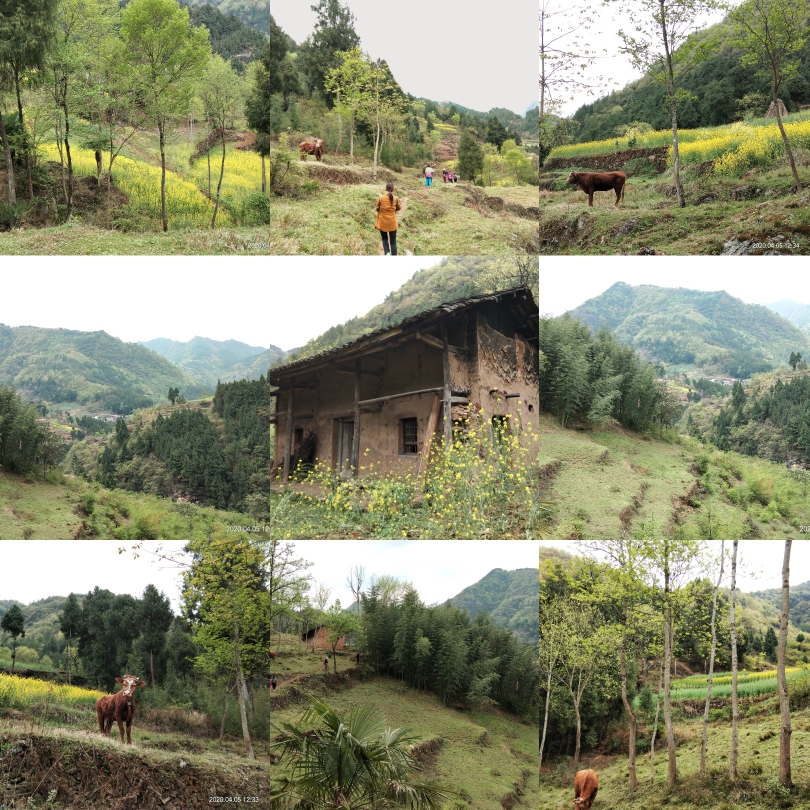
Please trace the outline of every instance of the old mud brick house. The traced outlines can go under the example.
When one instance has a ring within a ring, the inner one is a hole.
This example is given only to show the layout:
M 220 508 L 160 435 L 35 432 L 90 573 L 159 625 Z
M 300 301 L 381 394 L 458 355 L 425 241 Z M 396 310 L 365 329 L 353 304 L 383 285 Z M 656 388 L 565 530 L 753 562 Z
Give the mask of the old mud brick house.
M 329 628 L 324 626 L 319 626 L 308 631 L 301 637 L 305 639 L 306 645 L 314 650 L 319 649 L 331 649 L 331 645 L 328 639 L 330 632 Z M 344 649 L 346 645 L 346 636 L 341 636 L 335 644 L 335 649 L 340 650 Z
M 276 435 L 274 459 L 285 483 L 305 447 L 317 460 L 344 475 L 356 475 L 373 466 L 374 471 L 419 474 L 426 469 L 434 436 L 452 439 L 453 424 L 481 412 L 488 422 L 508 422 L 515 431 L 538 426 L 539 398 L 538 336 L 539 310 L 528 288 L 518 288 L 447 303 L 369 334 L 343 346 L 270 370 L 269 381 L 276 386 Z

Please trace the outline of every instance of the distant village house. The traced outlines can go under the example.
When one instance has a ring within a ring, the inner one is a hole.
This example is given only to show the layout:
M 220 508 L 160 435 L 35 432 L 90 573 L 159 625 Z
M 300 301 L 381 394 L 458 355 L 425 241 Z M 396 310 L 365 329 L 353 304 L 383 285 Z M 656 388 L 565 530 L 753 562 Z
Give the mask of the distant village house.
M 304 634 L 306 645 L 314 650 L 319 649 L 331 649 L 332 647 L 328 640 L 329 632 L 329 628 L 324 626 L 318 626 Z M 345 636 L 341 636 L 335 645 L 335 650 L 340 650 L 345 648 L 346 642 Z
M 480 417 L 491 425 L 506 425 L 515 432 L 539 425 L 539 310 L 528 287 L 520 288 L 449 302 L 366 335 L 346 345 L 270 370 L 269 381 L 276 387 L 276 433 L 274 461 L 286 483 L 297 461 L 318 461 L 347 477 L 374 467 L 374 471 L 422 474 L 426 468 L 434 438 L 452 440 L 454 429 L 464 429 Z

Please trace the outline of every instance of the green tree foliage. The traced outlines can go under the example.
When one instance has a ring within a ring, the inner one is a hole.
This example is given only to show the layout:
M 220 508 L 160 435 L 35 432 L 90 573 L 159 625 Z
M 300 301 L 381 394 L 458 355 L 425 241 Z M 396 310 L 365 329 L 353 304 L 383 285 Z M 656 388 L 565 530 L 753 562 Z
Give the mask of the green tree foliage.
M 802 361 L 802 357 L 800 352 L 791 352 L 789 360 L 789 364 L 794 371 L 796 370 L 796 366 Z
M 497 117 L 491 116 L 487 119 L 484 139 L 488 143 L 492 143 L 499 149 L 509 136 L 509 134 L 507 130 Z
M 207 3 L 203 5 L 189 7 L 191 25 L 204 26 L 208 31 L 213 53 L 220 55 L 224 60 L 229 61 L 233 69 L 239 73 L 244 73 L 245 65 L 257 59 L 265 47 L 266 39 L 257 29 L 248 27 L 237 15 L 224 13 L 219 9 Z M 274 24 L 271 17 L 271 31 Z
M 763 647 L 763 651 L 767 659 L 772 662 L 776 662 L 776 655 L 778 640 L 773 627 L 768 627 L 764 637 Z
M 538 677 L 532 647 L 522 643 L 508 630 L 495 627 L 487 615 L 481 611 L 473 621 L 467 612 L 448 604 L 438 607 L 425 607 L 412 587 L 397 595 L 388 594 L 381 582 L 372 582 L 371 587 L 362 596 L 362 629 L 368 658 L 377 672 L 393 674 L 412 686 L 432 691 L 447 705 L 466 700 L 474 702 L 494 701 L 508 711 L 523 715 L 530 710 Z
M 138 670 L 143 673 L 150 672 L 152 688 L 164 681 L 166 665 L 166 634 L 173 622 L 173 613 L 169 599 L 152 584 L 148 584 L 145 588 L 140 603 L 139 625 L 141 633 L 134 646 L 134 652 L 138 659 Z
M 74 645 L 74 639 L 78 637 L 81 628 L 82 616 L 82 608 L 75 594 L 71 593 L 68 597 L 62 612 L 59 617 L 59 629 L 62 633 L 66 641 L 66 651 L 65 660 L 68 680 L 69 684 L 71 681 Z
M 407 729 L 386 727 L 384 719 L 374 707 L 365 705 L 342 717 L 321 699 L 310 698 L 310 705 L 296 724 L 286 723 L 275 727 L 279 733 L 271 747 L 281 752 L 281 761 L 289 764 L 291 775 L 275 779 L 270 798 L 271 806 L 317 807 L 326 810 L 341 810 L 348 807 L 361 808 L 407 806 L 417 810 L 438 810 L 451 795 L 451 790 L 418 780 L 423 769 L 410 751 L 417 740 Z
M 482 171 L 484 163 L 484 156 L 478 141 L 468 129 L 463 129 L 458 149 L 458 171 L 462 179 L 471 181 L 475 181 L 476 176 Z
M 4 613 L 0 622 L 0 629 L 11 636 L 12 645 L 11 649 L 12 655 L 12 673 L 14 669 L 17 655 L 18 639 L 25 637 L 25 617 L 19 605 L 15 603 Z
M 201 78 L 211 54 L 207 31 L 204 27 L 191 28 L 188 9 L 178 5 L 177 0 L 131 0 L 122 16 L 121 33 L 129 63 L 139 79 L 138 92 L 141 96 L 147 114 L 158 130 L 161 159 L 161 202 L 163 230 L 168 232 L 168 218 L 166 202 L 166 130 L 171 120 L 181 116 L 188 110 L 196 84 Z
M 299 58 L 301 69 L 310 92 L 324 93 L 327 74 L 340 64 L 339 52 L 347 52 L 359 46 L 361 40 L 354 29 L 355 19 L 348 5 L 344 6 L 337 0 L 319 0 L 318 4 L 311 7 L 317 16 L 313 32 L 301 46 L 299 50 Z M 333 96 L 327 95 L 327 103 L 331 106 Z
M 573 419 L 585 419 L 598 424 L 612 417 L 626 427 L 640 431 L 649 429 L 656 419 L 668 422 L 674 418 L 674 409 L 669 409 L 662 416 L 661 403 L 667 392 L 656 384 L 654 367 L 640 360 L 632 348 L 618 344 L 608 328 L 602 328 L 594 338 L 586 325 L 567 315 L 558 319 L 540 319 L 540 350 L 544 358 L 540 375 L 541 408 L 556 416 L 563 426 Z
M 268 8 L 266 0 L 184 0 L 185 5 L 201 7 L 200 11 L 213 5 L 221 14 L 226 19 L 236 18 L 249 28 L 266 34 L 269 33 Z M 192 14 L 198 9 L 191 8 Z

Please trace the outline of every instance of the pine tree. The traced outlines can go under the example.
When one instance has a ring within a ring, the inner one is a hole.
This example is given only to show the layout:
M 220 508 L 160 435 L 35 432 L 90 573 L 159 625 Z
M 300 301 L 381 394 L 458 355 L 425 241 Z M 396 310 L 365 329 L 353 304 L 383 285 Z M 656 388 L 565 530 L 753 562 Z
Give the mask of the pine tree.
M 483 169 L 483 154 L 480 146 L 470 131 L 465 128 L 462 133 L 458 149 L 458 155 L 457 162 L 459 174 L 462 179 L 474 182 L 477 174 Z

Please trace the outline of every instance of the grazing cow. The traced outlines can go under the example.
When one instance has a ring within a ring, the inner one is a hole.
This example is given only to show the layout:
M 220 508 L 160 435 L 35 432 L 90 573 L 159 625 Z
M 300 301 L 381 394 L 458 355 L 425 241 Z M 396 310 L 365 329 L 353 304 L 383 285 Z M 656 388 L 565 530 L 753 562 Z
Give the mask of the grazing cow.
M 572 171 L 566 182 L 570 184 L 575 184 L 588 195 L 589 206 L 593 207 L 593 195 L 595 191 L 602 191 L 615 190 L 616 196 L 615 206 L 619 205 L 620 198 L 624 198 L 624 185 L 626 181 L 626 175 L 621 172 L 606 172 L 602 173 L 588 172 L 578 172 Z
M 131 675 L 116 678 L 116 682 L 122 684 L 122 690 L 112 695 L 105 695 L 98 699 L 96 705 L 97 717 L 100 730 L 103 734 L 109 737 L 114 721 L 118 723 L 122 744 L 124 740 L 124 731 L 123 724 L 126 723 L 126 731 L 127 743 L 131 745 L 131 726 L 135 711 L 135 690 L 140 687 L 144 687 L 146 683 Z
M 574 804 L 577 810 L 590 810 L 598 790 L 598 775 L 591 769 L 577 771 L 574 782 L 575 795 Z
M 308 142 L 303 142 L 299 143 L 300 160 L 304 161 L 307 159 L 307 155 L 311 154 L 315 156 L 317 161 L 321 161 L 321 157 L 325 150 L 325 141 L 321 139 L 315 139 L 314 141 Z

